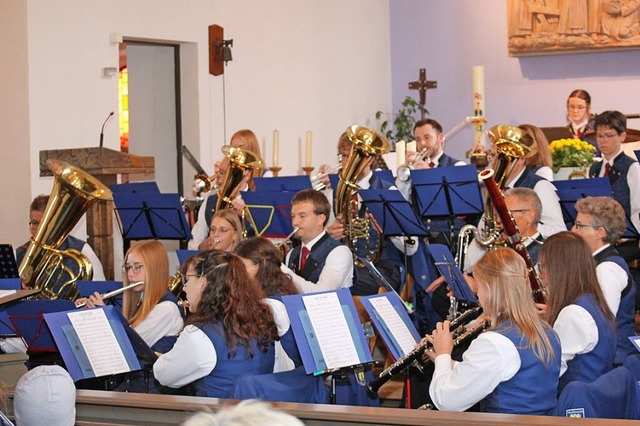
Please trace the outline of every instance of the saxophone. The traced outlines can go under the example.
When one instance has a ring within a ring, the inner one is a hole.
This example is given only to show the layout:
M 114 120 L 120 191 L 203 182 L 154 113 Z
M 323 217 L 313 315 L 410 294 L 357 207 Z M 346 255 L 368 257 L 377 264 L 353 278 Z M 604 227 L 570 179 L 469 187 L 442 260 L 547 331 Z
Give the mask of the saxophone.
M 372 158 L 390 151 L 390 145 L 384 137 L 372 130 L 361 126 L 354 125 L 347 129 L 347 135 L 352 144 L 350 153 L 340 175 L 335 195 L 335 211 L 336 217 L 341 216 L 346 235 L 343 241 L 355 255 L 354 262 L 360 263 L 357 259 L 356 246 L 359 240 L 363 240 L 367 249 L 365 258 L 374 263 L 378 261 L 381 253 L 383 239 L 383 235 L 378 235 L 374 247 L 370 243 L 371 228 L 370 219 L 360 216 L 358 201 L 354 199 L 359 188 L 356 182 Z

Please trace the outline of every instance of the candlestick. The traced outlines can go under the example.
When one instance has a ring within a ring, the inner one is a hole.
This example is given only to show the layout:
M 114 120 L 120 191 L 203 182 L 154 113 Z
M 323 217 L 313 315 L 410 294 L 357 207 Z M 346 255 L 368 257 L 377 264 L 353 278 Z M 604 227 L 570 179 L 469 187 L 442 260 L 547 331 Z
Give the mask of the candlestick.
M 406 142 L 403 140 L 399 140 L 401 141 L 396 142 L 395 146 L 396 152 L 396 163 L 398 166 L 402 165 L 406 163 Z
M 282 167 L 274 166 L 273 166 L 268 169 L 272 172 L 273 176 L 274 177 L 278 177 L 278 173 L 282 170 Z
M 273 166 L 277 166 L 278 164 L 278 150 L 279 138 L 279 134 L 278 130 L 274 130 L 273 133 L 273 155 L 272 162 Z
M 312 139 L 312 133 L 311 131 L 307 131 L 306 136 L 306 149 L 305 166 L 307 167 L 311 166 Z
M 312 171 L 314 170 L 314 167 L 312 166 L 305 166 L 301 168 L 303 169 L 303 170 L 307 176 L 310 176 Z

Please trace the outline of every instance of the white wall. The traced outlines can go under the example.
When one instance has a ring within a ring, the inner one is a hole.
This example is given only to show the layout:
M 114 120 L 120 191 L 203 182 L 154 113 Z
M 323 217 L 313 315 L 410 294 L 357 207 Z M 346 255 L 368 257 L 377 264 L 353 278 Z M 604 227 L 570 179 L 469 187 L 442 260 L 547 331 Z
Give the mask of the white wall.
M 212 171 L 214 161 L 220 157 L 219 149 L 237 128 L 251 128 L 269 147 L 264 156 L 269 164 L 271 157 L 271 136 L 274 129 L 280 129 L 280 160 L 284 175 L 299 174 L 299 144 L 308 129 L 314 132 L 313 164 L 334 163 L 338 135 L 351 124 L 373 125 L 374 111 L 389 108 L 391 100 L 388 0 L 182 0 L 114 0 L 107 2 L 79 0 L 27 0 L 20 2 L 0 0 L 1 16 L 23 18 L 10 25 L 0 25 L 0 40 L 17 38 L 23 50 L 10 56 L 24 63 L 12 84 L 0 85 L 0 100 L 12 95 L 18 99 L 12 103 L 29 109 L 16 119 L 24 131 L 19 132 L 22 145 L 13 162 L 28 164 L 27 180 L 17 184 L 28 195 L 10 206 L 21 214 L 16 218 L 2 218 L 2 229 L 20 229 L 22 237 L 8 236 L 16 244 L 28 235 L 24 217 L 32 196 L 51 191 L 51 178 L 39 178 L 38 155 L 40 150 L 94 146 L 98 144 L 100 127 L 109 111 L 117 110 L 117 79 L 101 77 L 101 68 L 118 66 L 118 45 L 109 41 L 110 34 L 118 33 L 126 38 L 161 40 L 183 43 L 195 62 L 183 64 L 184 74 L 192 79 L 184 84 L 196 108 L 182 110 L 190 127 L 184 131 L 185 142 L 200 159 L 204 167 Z M 208 75 L 207 27 L 211 24 L 223 25 L 226 38 L 234 39 L 233 60 L 225 70 L 225 78 Z M 105 147 L 119 149 L 116 119 L 105 127 Z M 8 169 L 2 168 L 0 179 L 15 181 Z M 25 90 L 19 91 L 20 79 L 28 78 L 28 97 Z M 16 48 L 2 43 L 2 56 Z M 0 125 L 4 130 L 11 121 L 0 117 Z M 3 186 L 0 194 L 5 201 L 10 190 Z M 226 101 L 226 114 L 223 108 L 223 82 Z M 226 138 L 223 130 L 226 115 Z
M 394 111 L 408 94 L 417 98 L 417 92 L 407 90 L 407 82 L 417 80 L 419 68 L 426 68 L 428 80 L 437 80 L 438 88 L 427 92 L 427 107 L 432 117 L 440 121 L 446 130 L 451 128 L 464 117 L 473 114 L 472 101 L 472 65 L 483 65 L 485 69 L 486 114 L 489 125 L 529 123 L 540 126 L 565 126 L 566 98 L 573 89 L 584 88 L 592 95 L 592 112 L 596 113 L 609 109 L 617 109 L 627 114 L 640 113 L 640 51 L 605 52 L 517 58 L 508 57 L 506 0 L 460 0 L 452 1 L 430 0 L 392 0 L 390 4 L 393 97 Z M 447 151 L 461 158 L 473 144 L 472 130 L 466 130 L 450 140 Z M 640 128 L 640 120 L 629 120 L 629 128 Z

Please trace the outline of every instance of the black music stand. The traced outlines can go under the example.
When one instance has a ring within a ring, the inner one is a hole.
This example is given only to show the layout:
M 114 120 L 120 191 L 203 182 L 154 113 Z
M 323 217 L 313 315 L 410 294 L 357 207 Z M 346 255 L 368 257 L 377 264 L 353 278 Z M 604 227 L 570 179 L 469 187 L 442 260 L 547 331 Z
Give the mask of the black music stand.
M 605 177 L 600 178 L 578 179 L 552 182 L 557 189 L 557 192 L 565 224 L 569 230 L 574 226 L 576 220 L 577 212 L 575 208 L 575 204 L 579 199 L 590 196 L 603 196 L 612 197 L 612 191 L 609 179 Z M 628 216 L 625 217 L 627 228 L 622 237 L 632 239 L 639 239 L 640 235 Z
M 425 219 L 447 219 L 449 226 L 449 241 L 452 241 L 455 232 L 454 221 L 456 217 L 483 214 L 484 207 L 478 179 L 477 169 L 474 164 L 464 166 L 456 166 L 411 170 L 411 177 L 416 206 L 421 217 Z
M 12 245 L 8 244 L 0 244 L 0 278 L 18 278 L 18 266 L 16 260 L 14 251 Z
M 266 190 L 264 191 L 250 191 L 244 192 L 242 196 L 246 206 L 251 214 L 258 231 L 258 236 L 269 238 L 285 238 L 292 232 L 293 228 L 291 222 L 291 199 L 296 193 L 292 191 L 286 191 Z M 267 179 L 281 179 L 279 178 L 264 178 Z
M 123 236 L 124 249 L 126 253 L 132 240 L 157 239 L 176 240 L 188 240 L 193 238 L 178 194 L 163 194 L 151 192 L 114 192 L 113 197 L 119 225 Z

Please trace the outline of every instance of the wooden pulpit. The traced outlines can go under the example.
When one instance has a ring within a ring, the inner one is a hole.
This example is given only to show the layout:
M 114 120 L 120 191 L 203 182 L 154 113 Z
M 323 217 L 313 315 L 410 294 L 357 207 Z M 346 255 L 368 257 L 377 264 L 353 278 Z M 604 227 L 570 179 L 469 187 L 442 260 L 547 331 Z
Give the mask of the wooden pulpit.
M 58 159 L 80 168 L 98 179 L 106 185 L 117 184 L 117 175 L 124 175 L 122 181 L 128 182 L 128 175 L 135 174 L 153 174 L 155 170 L 155 157 L 141 156 L 125 153 L 102 147 L 93 147 L 91 148 L 82 148 L 39 151 L 40 176 L 53 176 L 53 174 L 46 164 L 47 159 Z M 106 279 L 114 280 L 114 254 L 113 231 L 113 201 L 105 202 L 101 201 L 91 206 L 87 212 L 87 228 L 88 242 L 94 250 L 102 263 Z

